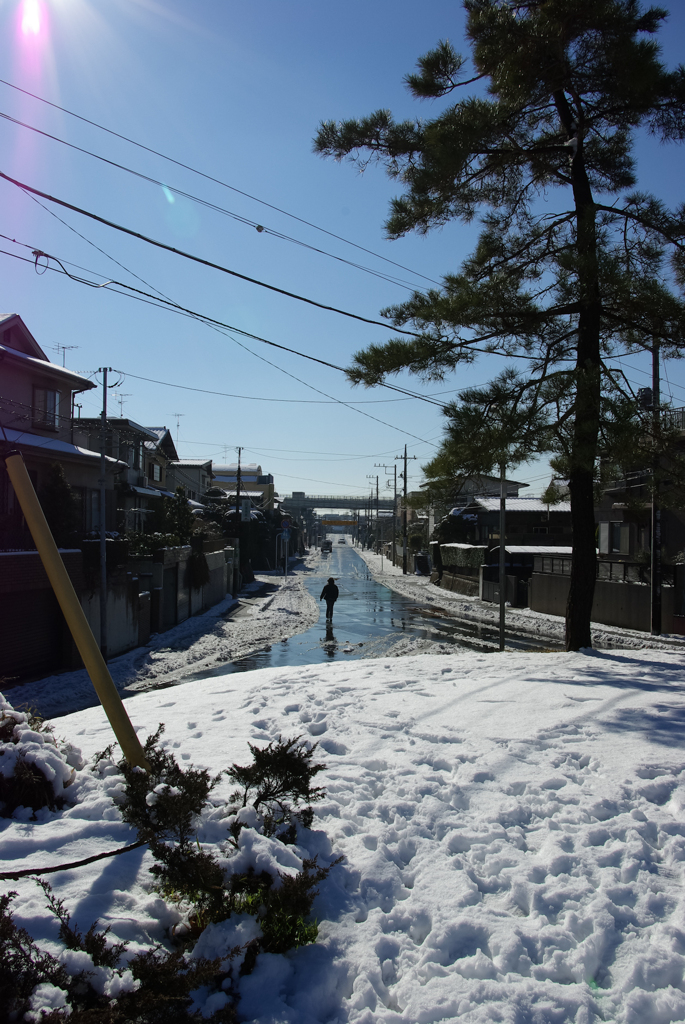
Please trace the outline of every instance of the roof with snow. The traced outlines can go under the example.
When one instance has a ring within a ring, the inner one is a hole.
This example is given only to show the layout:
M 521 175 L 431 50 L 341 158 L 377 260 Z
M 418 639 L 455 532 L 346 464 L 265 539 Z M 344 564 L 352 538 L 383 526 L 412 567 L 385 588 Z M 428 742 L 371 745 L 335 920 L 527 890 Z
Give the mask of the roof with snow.
M 213 464 L 213 473 L 217 478 L 231 482 L 237 480 L 238 464 Z M 253 463 L 249 464 L 242 464 L 240 468 L 241 476 L 241 480 L 248 480 L 256 483 L 258 478 L 264 476 L 261 465 Z
M 562 501 L 555 504 L 547 504 L 537 498 L 506 498 L 506 511 L 524 511 L 557 513 L 561 512 L 566 513 L 571 512 L 571 505 L 569 501 Z M 501 499 L 497 498 L 474 498 L 467 507 L 479 506 L 485 511 L 499 511 Z
M 0 344 L 0 358 L 6 358 L 15 359 L 27 367 L 44 372 L 49 372 L 51 376 L 60 378 L 71 386 L 71 390 L 89 390 L 97 387 L 96 383 L 75 372 L 53 363 L 46 359 L 30 355 L 12 346 Z
M 54 438 L 48 438 L 28 432 L 16 430 L 8 427 L 3 427 L 4 440 L 23 448 L 30 448 L 34 455 L 39 449 L 49 453 L 58 453 L 62 455 L 80 457 L 100 460 L 100 453 Z M 111 464 L 126 466 L 126 463 L 106 455 L 106 461 Z
M 505 544 L 505 551 L 511 554 L 519 554 L 542 555 L 561 557 L 571 557 L 573 548 L 569 546 L 543 545 L 515 545 Z M 499 551 L 499 544 L 491 549 L 491 553 L 494 551 Z
M 205 459 L 197 458 L 193 459 L 173 460 L 169 465 L 183 467 L 192 467 L 190 468 L 198 467 L 211 466 L 212 460 L 210 459 Z

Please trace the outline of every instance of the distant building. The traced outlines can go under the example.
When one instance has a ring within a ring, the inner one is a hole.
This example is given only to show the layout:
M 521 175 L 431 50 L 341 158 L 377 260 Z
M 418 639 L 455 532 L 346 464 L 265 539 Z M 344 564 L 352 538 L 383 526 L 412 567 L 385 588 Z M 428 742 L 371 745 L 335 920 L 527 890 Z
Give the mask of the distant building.
M 213 476 L 212 460 L 194 459 L 185 459 L 168 462 L 166 469 L 166 478 L 168 489 L 174 492 L 179 486 L 184 488 L 187 498 L 198 503 L 212 484 Z
M 272 474 L 264 474 L 260 465 L 253 463 L 241 464 L 241 497 L 250 497 L 255 508 L 263 510 L 274 508 L 274 499 L 276 495 Z M 222 465 L 213 465 L 214 480 L 212 485 L 225 491 L 229 497 L 235 499 L 237 487 L 237 481 L 238 463 Z

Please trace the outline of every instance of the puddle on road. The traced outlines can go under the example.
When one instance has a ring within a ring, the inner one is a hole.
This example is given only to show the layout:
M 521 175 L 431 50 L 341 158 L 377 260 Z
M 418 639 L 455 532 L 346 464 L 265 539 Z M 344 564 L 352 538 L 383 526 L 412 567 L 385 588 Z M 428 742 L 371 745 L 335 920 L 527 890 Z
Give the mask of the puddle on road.
M 264 668 L 292 667 L 346 660 L 417 654 L 433 648 L 432 653 L 448 653 L 456 647 L 483 652 L 498 650 L 498 630 L 491 626 L 454 620 L 437 609 L 417 605 L 415 601 L 390 590 L 375 580 L 363 560 L 351 546 L 340 546 L 313 566 L 301 570 L 303 582 L 317 603 L 322 589 L 329 576 L 334 576 L 340 592 L 332 623 L 326 623 L 321 612 L 319 621 L 304 632 L 236 661 L 223 664 L 185 678 L 198 679 Z M 526 651 L 555 649 L 547 640 L 537 644 L 527 637 L 507 632 L 507 648 Z

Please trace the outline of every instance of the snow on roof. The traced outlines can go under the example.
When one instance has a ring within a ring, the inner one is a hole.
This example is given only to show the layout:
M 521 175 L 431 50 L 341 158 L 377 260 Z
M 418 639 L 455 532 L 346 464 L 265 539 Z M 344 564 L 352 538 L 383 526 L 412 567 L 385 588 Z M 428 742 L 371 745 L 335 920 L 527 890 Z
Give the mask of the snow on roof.
M 515 545 L 505 544 L 505 550 L 511 554 L 523 554 L 542 555 L 562 557 L 571 557 L 573 548 L 569 546 L 543 545 Z M 491 549 L 491 551 L 499 551 L 499 544 Z
M 190 459 L 174 460 L 169 463 L 170 466 L 191 467 L 202 467 L 211 464 L 212 460 L 210 459 L 194 458 L 196 459 Z
M 246 490 L 241 486 L 240 493 L 241 498 L 253 497 L 261 500 L 264 499 L 264 493 L 261 491 Z M 236 489 L 231 490 L 231 489 L 222 488 L 229 497 L 236 497 Z
M 555 504 L 547 504 L 536 498 L 506 498 L 506 511 L 559 512 L 571 512 L 571 505 L 569 501 L 562 501 Z M 474 498 L 469 507 L 479 505 L 486 511 L 499 511 L 501 499 L 497 498 Z
M 225 477 L 236 478 L 238 468 L 237 464 L 221 465 L 214 464 L 213 469 L 214 473 L 220 476 Z M 245 464 L 241 466 L 241 478 L 255 478 L 263 475 L 261 466 L 257 464 Z
M 12 429 L 5 426 L 3 430 L 6 440 L 23 448 L 30 448 L 34 450 L 42 449 L 48 452 L 95 459 L 100 459 L 100 453 L 59 440 Z M 127 464 L 111 457 L 107 456 L 107 462 L 119 465 L 126 466 Z
M 475 545 L 466 543 L 452 542 L 440 544 L 440 547 L 460 549 L 477 550 L 475 549 L 485 550 L 487 547 L 487 545 Z
M 48 372 L 54 376 L 61 377 L 72 386 L 72 390 L 90 390 L 97 386 L 95 382 L 91 381 L 75 372 L 53 363 L 27 354 L 13 347 L 0 344 L 0 354 L 3 358 L 7 356 L 21 361 L 33 369 L 43 372 Z

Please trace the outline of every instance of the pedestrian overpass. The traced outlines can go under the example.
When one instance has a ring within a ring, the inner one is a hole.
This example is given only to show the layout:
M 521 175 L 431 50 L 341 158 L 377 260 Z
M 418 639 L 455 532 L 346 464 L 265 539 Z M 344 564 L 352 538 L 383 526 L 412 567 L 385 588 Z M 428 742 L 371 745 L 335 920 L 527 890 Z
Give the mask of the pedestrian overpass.
M 280 507 L 281 511 L 305 513 L 323 509 L 327 510 L 364 511 L 368 509 L 374 510 L 393 511 L 394 498 L 380 497 L 376 500 L 375 496 L 366 495 L 362 496 L 307 495 L 303 492 L 293 492 L 293 494 L 282 498 Z

